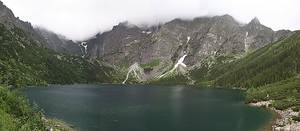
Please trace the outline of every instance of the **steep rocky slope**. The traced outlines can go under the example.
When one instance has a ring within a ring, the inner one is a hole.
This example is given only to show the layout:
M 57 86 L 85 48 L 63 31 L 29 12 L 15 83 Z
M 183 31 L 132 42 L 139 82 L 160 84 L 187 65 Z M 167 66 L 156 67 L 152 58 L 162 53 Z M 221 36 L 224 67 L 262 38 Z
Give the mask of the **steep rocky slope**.
M 111 82 L 110 72 L 114 70 L 98 61 L 91 61 L 84 59 L 80 57 L 71 56 L 66 54 L 60 54 L 46 48 L 39 47 L 35 40 L 30 37 L 22 30 L 16 27 L 12 28 L 8 28 L 0 23 L 0 84 L 12 85 L 16 87 L 26 85 L 44 84 L 48 83 L 53 84 L 64 84 L 94 82 Z
M 151 78 L 156 77 L 162 74 L 172 68 L 176 61 L 185 54 L 187 54 L 186 58 L 184 62 L 189 70 L 205 66 L 209 66 L 215 62 L 215 59 L 221 56 L 231 57 L 232 59 L 241 57 L 243 55 L 261 48 L 270 43 L 290 35 L 293 33 L 287 30 L 275 31 L 263 25 L 255 18 L 247 24 L 242 24 L 238 22 L 232 17 L 228 15 L 222 15 L 224 16 L 206 17 L 201 17 L 190 20 L 186 20 L 176 19 L 161 25 L 150 27 L 140 27 L 127 23 L 129 22 L 121 23 L 109 31 L 97 34 L 94 38 L 87 40 L 87 50 L 89 58 L 99 58 L 113 65 L 121 67 L 128 67 L 134 63 L 145 64 L 149 64 L 155 61 L 159 61 L 159 63 L 153 67 L 147 68 L 147 75 Z
M 214 73 L 220 75 L 214 79 L 216 79 L 216 84 L 220 85 L 224 85 L 247 88 L 267 85 L 268 84 L 288 79 L 297 75 L 300 73 L 300 33 L 296 32 L 295 34 L 282 40 L 268 45 L 250 54 L 243 58 L 228 64 L 222 66 L 216 70 L 213 70 Z
M 24 31 L 37 42 L 39 46 L 42 46 L 42 43 L 45 43 L 45 40 L 39 33 L 35 32 L 34 28 L 32 26 L 29 22 L 25 22 L 21 20 L 17 17 L 15 17 L 12 11 L 8 8 L 0 1 L 0 23 L 4 24 L 7 28 L 12 28 L 16 27 L 22 29 Z
M 50 83 L 73 83 L 96 82 L 110 82 L 110 76 L 109 72 L 113 71 L 113 69 L 96 60 L 92 61 L 87 60 L 80 57 L 72 56 L 65 53 L 71 53 L 76 54 L 76 51 L 82 52 L 79 45 L 74 45 L 74 42 L 68 41 L 53 33 L 39 28 L 37 32 L 28 22 L 24 22 L 15 17 L 11 10 L 0 2 L 0 55 L 0 84 L 12 85 L 17 87 L 21 85 L 26 85 Z M 77 50 L 72 52 L 71 49 Z
M 46 29 L 41 27 L 37 27 L 36 29 L 35 27 L 35 31 L 42 36 L 46 41 L 45 46 L 48 48 L 60 53 L 64 53 L 74 55 L 80 56 L 84 54 L 83 53 L 82 50 L 84 48 L 80 46 L 80 44 L 75 42 L 71 40 L 69 40 L 65 37 L 61 35 L 57 34 Z
M 205 75 L 214 67 L 218 65 L 222 66 L 244 56 L 271 43 L 287 37 L 293 34 L 293 32 L 286 30 L 275 31 L 261 24 L 256 17 L 247 24 L 241 24 L 232 17 L 228 15 L 209 17 L 201 17 L 190 20 L 175 19 L 169 22 L 160 25 L 149 27 L 141 27 L 124 22 L 114 26 L 112 30 L 98 34 L 94 37 L 85 41 L 76 43 L 62 36 L 42 28 L 32 28 L 31 23 L 24 22 L 15 17 L 11 10 L 1 3 L 0 6 L 0 23 L 2 23 L 9 29 L 20 28 L 36 42 L 38 47 L 46 47 L 57 52 L 81 56 L 92 61 L 100 60 L 106 62 L 122 72 L 126 72 L 131 65 L 138 64 L 144 69 L 143 78 L 144 81 L 160 78 L 166 74 L 170 74 L 170 72 L 188 77 L 191 75 L 198 79 L 207 78 Z M 172 69 L 182 56 L 186 56 L 182 60 L 184 67 L 180 66 L 180 69 Z M 175 76 L 171 74 L 165 76 Z
M 46 47 L 60 53 L 68 53 L 74 55 L 82 55 L 81 47 L 76 43 L 52 32 L 45 29 L 39 28 L 34 28 L 29 22 L 25 22 L 14 16 L 13 12 L 8 8 L 0 1 L 0 22 L 8 28 L 14 28 L 16 27 L 22 29 L 29 36 L 41 47 Z
M 255 18 L 247 24 L 242 24 L 238 22 L 232 17 L 228 15 L 209 17 L 201 17 L 190 20 L 175 19 L 169 22 L 160 25 L 149 27 L 141 27 L 124 22 L 114 26 L 112 30 L 98 34 L 94 37 L 85 41 L 76 43 L 50 31 L 39 27 L 34 29 L 30 23 L 22 21 L 15 17 L 11 10 L 1 3 L 0 6 L 0 23 L 2 23 L 8 28 L 20 28 L 36 42 L 38 46 L 48 48 L 57 52 L 80 56 L 94 60 L 101 60 L 121 70 L 125 70 L 133 64 L 137 63 L 143 67 L 145 72 L 144 80 L 152 80 L 162 75 L 171 69 L 180 58 L 184 55 L 186 56 L 183 62 L 186 66 L 186 70 L 190 71 L 200 68 L 208 68 L 217 63 L 219 58 L 223 57 L 226 59 L 220 62 L 228 62 L 241 57 L 246 54 L 252 52 L 280 39 L 291 35 L 293 33 L 287 30 L 275 31 L 261 24 L 257 18 Z
M 44 47 L 48 44 L 44 37 L 33 29 L 30 23 L 24 22 L 15 17 L 11 11 L 0 2 L 0 131 L 39 131 L 50 130 L 50 127 L 54 127 L 53 123 L 47 122 L 44 116 L 38 107 L 34 106 L 34 107 L 18 92 L 16 88 L 28 85 L 49 84 L 67 84 L 93 82 L 112 82 L 111 72 L 114 72 L 113 68 L 105 66 L 101 61 L 89 61 L 80 57 L 72 56 L 67 54 L 59 53 Z

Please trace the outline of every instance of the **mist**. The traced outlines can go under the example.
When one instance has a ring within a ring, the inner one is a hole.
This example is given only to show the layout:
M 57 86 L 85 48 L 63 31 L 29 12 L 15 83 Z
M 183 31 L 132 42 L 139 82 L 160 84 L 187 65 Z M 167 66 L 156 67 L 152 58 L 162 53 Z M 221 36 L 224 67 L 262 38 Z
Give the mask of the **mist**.
M 296 0 L 207 0 L 127 0 L 2 0 L 4 4 L 10 8 L 16 16 L 25 21 L 29 21 L 35 26 L 40 26 L 63 35 L 72 40 L 83 40 L 93 36 L 97 33 L 109 30 L 115 25 L 121 22 L 126 21 L 133 24 L 140 25 L 151 25 L 166 22 L 176 18 L 189 19 L 193 19 L 194 17 L 219 15 L 228 14 L 232 16 L 241 23 L 248 23 L 253 18 L 257 16 L 261 23 L 275 30 L 284 29 L 296 30 L 300 29 L 300 7 L 299 9 L 300 2 Z

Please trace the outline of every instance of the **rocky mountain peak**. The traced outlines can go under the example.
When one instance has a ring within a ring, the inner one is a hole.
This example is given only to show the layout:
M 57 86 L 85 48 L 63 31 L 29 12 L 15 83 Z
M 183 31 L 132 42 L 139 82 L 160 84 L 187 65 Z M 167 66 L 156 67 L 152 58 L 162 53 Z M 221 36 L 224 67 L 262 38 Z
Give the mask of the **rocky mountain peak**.
M 221 20 L 232 21 L 236 22 L 236 20 L 230 15 L 226 14 L 221 16 L 215 16 L 217 17 Z
M 256 17 L 252 19 L 249 24 L 261 25 L 259 24 L 261 24 L 258 18 Z
M 250 34 L 254 34 L 258 35 L 257 33 L 261 32 L 262 34 L 259 35 L 271 35 L 275 32 L 272 29 L 261 24 L 257 17 L 253 18 L 245 27 L 249 32 Z
M 176 18 L 167 23 L 165 24 L 180 24 L 185 23 L 186 20 L 184 20 L 180 18 Z
M 114 28 L 111 30 L 124 29 L 133 28 L 137 28 L 137 26 L 128 22 L 129 21 L 123 21 L 125 22 L 121 22 L 117 25 L 112 27 Z
M 1 23 L 6 22 L 10 22 L 15 20 L 16 19 L 12 11 L 8 8 L 0 1 L 1 2 L 0 5 L 0 21 Z

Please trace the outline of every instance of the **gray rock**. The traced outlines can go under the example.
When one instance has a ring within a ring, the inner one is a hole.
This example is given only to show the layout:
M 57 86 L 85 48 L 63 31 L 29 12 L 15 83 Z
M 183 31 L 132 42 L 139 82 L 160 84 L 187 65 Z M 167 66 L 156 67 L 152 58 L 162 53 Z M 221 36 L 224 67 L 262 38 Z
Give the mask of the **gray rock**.
M 179 58 L 186 54 L 188 54 L 184 61 L 188 69 L 195 68 L 205 65 L 209 67 L 214 63 L 214 59 L 220 56 L 238 57 L 263 47 L 268 44 L 284 38 L 292 34 L 293 32 L 286 30 L 275 31 L 261 24 L 257 17 L 246 24 L 241 24 L 229 15 L 209 17 L 200 17 L 190 20 L 175 19 L 169 22 L 157 26 L 147 27 L 139 27 L 126 22 L 121 23 L 115 26 L 110 31 L 99 33 L 95 36 L 85 41 L 87 45 L 87 53 L 85 50 L 85 45 L 81 45 L 82 42 L 76 43 L 50 31 L 40 28 L 34 29 L 30 23 L 22 21 L 15 17 L 11 10 L 0 2 L 0 22 L 10 28 L 18 27 L 22 29 L 42 46 L 58 52 L 84 56 L 93 59 L 100 59 L 114 66 L 121 67 L 128 67 L 136 62 L 142 65 L 151 65 L 151 61 L 160 60 L 159 65 L 147 69 L 148 78 L 161 74 L 169 70 Z
M 71 40 L 69 40 L 63 36 L 50 31 L 41 27 L 37 27 L 36 29 L 35 27 L 35 31 L 41 35 L 46 41 L 45 46 L 48 48 L 53 50 L 57 52 L 70 54 L 72 55 L 76 55 L 80 56 L 83 54 L 84 54 L 82 47 L 77 43 Z
M 261 24 L 256 17 L 247 24 L 241 24 L 229 15 L 222 15 L 224 16 L 205 17 L 201 17 L 190 20 L 175 19 L 162 25 L 146 28 L 144 28 L 128 24 L 128 22 L 122 23 L 116 26 L 110 31 L 100 33 L 91 39 L 87 40 L 88 50 L 88 54 L 90 58 L 100 58 L 107 62 L 116 66 L 128 66 L 136 62 L 143 64 L 149 63 L 154 59 L 160 59 L 161 61 L 160 66 L 155 67 L 154 70 L 155 74 L 164 72 L 174 64 L 184 53 L 188 54 L 185 62 L 189 67 L 193 67 L 202 65 L 204 60 L 221 56 L 239 56 L 263 47 L 268 44 L 290 35 L 293 33 L 287 30 L 277 31 L 277 32 Z M 188 36 L 190 39 L 188 43 L 187 42 Z

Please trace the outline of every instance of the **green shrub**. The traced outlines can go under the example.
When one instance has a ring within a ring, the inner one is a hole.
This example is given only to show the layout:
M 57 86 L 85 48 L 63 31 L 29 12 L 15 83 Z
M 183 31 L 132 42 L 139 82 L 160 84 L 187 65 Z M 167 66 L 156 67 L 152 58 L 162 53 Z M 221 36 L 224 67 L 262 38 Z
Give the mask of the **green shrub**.
M 294 115 L 293 120 L 300 122 L 300 115 L 296 116 L 295 117 Z
M 27 99 L 20 95 L 18 92 L 14 91 L 9 91 L 7 88 L 0 86 L 0 117 L 1 115 L 0 122 L 0 127 L 1 131 L 3 130 L 12 131 L 16 130 L 17 131 L 38 131 L 45 130 L 45 126 L 43 121 L 42 120 L 42 113 L 37 109 L 39 108 L 32 108 L 28 102 Z
M 11 131 L 16 130 L 15 127 L 16 124 L 13 119 L 12 116 L 11 116 L 2 110 L 0 108 L 0 117 L 1 115 L 0 120 L 0 130 L 3 131 Z
M 280 100 L 275 100 L 272 104 L 272 106 L 276 108 L 276 109 L 283 110 L 293 106 L 296 105 L 297 101 L 294 97 L 289 97 L 291 98 L 288 98 Z
M 153 59 L 153 60 L 145 64 L 141 64 L 141 67 L 145 69 L 150 69 L 154 67 L 159 65 L 160 63 L 160 59 Z

